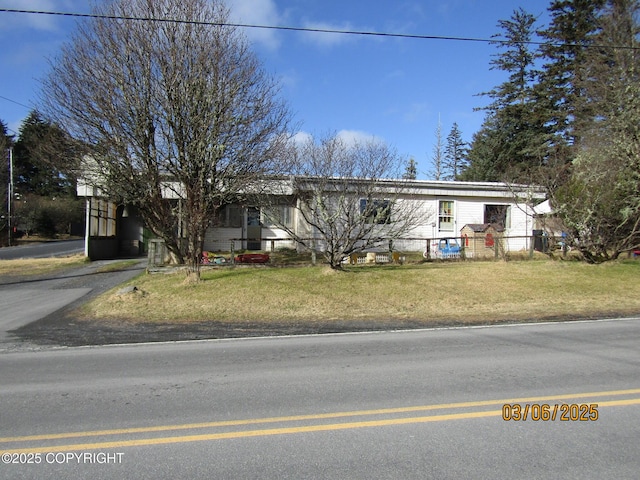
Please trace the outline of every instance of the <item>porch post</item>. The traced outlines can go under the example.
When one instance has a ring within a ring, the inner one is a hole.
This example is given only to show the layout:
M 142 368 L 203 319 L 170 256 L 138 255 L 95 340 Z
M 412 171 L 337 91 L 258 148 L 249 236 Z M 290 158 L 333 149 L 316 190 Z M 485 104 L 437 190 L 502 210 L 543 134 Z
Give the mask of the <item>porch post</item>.
M 85 257 L 89 257 L 89 247 L 90 225 L 91 201 L 91 197 L 86 197 L 86 201 L 85 224 L 85 228 L 84 249 L 84 253 Z

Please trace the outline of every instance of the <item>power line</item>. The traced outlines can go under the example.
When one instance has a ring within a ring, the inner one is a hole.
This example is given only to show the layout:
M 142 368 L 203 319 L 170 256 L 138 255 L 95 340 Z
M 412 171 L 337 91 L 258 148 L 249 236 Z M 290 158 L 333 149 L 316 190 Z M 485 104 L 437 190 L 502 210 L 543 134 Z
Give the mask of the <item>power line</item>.
M 315 33 L 325 33 L 379 37 L 401 38 L 427 40 L 459 41 L 489 43 L 507 43 L 507 40 L 466 37 L 427 35 L 352 30 L 343 30 L 324 28 L 317 28 L 250 24 L 213 22 L 145 17 L 136 17 L 68 12 L 40 11 L 10 9 L 0 8 L 0 12 L 26 14 L 48 15 L 113 20 L 171 23 L 212 26 L 261 29 Z M 528 41 L 523 43 L 543 46 L 544 42 Z
M 171 23 L 210 26 L 275 30 L 314 33 L 325 33 L 349 35 L 426 40 L 454 41 L 499 44 L 507 44 L 513 42 L 505 39 L 450 36 L 429 35 L 350 30 L 341 30 L 335 29 L 251 24 L 202 21 L 147 17 L 136 17 L 87 13 L 50 11 L 42 11 L 0 8 L 0 12 L 9 13 L 45 15 L 112 20 Z M 625 50 L 640 50 L 640 47 L 620 45 L 616 46 L 610 46 L 593 44 L 587 45 L 576 43 L 559 43 L 536 41 L 523 41 L 515 43 L 523 45 L 568 47 L 597 48 L 613 48 Z
M 0 99 L 2 99 L 10 102 L 15 104 L 29 109 L 31 108 L 33 108 L 26 105 L 11 99 L 4 96 L 0 95 Z

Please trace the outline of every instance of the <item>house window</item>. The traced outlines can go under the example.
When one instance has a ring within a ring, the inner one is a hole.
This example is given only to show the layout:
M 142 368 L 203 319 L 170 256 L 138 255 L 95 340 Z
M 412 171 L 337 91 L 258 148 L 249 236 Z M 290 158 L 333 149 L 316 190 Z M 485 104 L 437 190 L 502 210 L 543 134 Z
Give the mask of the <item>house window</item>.
M 510 205 L 492 205 L 489 204 L 485 205 L 484 218 L 484 224 L 491 224 L 505 229 L 510 227 Z
M 263 209 L 263 219 L 265 227 L 282 227 L 291 228 L 293 224 L 292 216 L 293 217 L 292 207 L 289 205 L 282 204 L 278 205 L 273 205 Z
M 360 199 L 360 214 L 366 217 L 366 222 L 370 224 L 386 224 L 391 223 L 391 202 L 388 200 L 380 200 Z
M 90 218 L 89 235 L 92 236 L 107 237 L 116 235 L 116 211 L 117 207 L 115 203 L 100 199 L 91 198 L 90 203 Z
M 243 223 L 243 208 L 238 205 L 229 204 L 224 206 L 219 210 L 218 215 L 218 222 L 220 227 L 233 228 L 241 228 Z
M 454 231 L 454 201 L 439 201 L 439 205 L 438 222 L 439 231 Z

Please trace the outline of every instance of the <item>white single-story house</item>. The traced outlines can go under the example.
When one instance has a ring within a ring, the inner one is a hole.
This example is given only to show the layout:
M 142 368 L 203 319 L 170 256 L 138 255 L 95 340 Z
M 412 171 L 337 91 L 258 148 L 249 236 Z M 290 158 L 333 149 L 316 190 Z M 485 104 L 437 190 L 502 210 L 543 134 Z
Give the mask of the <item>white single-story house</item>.
M 401 184 L 402 188 L 396 201 L 412 203 L 421 214 L 417 215 L 410 237 L 394 240 L 393 245 L 397 251 L 426 251 L 441 238 L 462 237 L 462 229 L 467 225 L 492 224 L 500 227 L 508 251 L 528 250 L 533 232 L 536 227 L 534 207 L 545 199 L 543 191 L 539 188 L 501 183 L 386 179 L 375 182 L 382 199 L 387 191 Z M 135 209 L 112 203 L 103 198 L 99 188 L 79 180 L 77 194 L 87 200 L 85 254 L 93 259 L 142 254 L 146 253 L 152 237 L 135 213 Z M 223 207 L 216 221 L 216 227 L 209 229 L 205 238 L 204 251 L 253 250 L 270 251 L 274 248 L 287 247 L 295 249 L 296 245 L 285 230 L 270 223 L 264 207 L 257 205 L 230 204 Z M 319 184 L 311 177 L 299 177 L 291 176 L 270 180 L 278 183 L 279 196 L 287 197 L 287 201 L 278 205 L 278 217 L 292 229 L 309 229 L 302 219 L 296 194 L 301 188 L 314 189 Z M 178 189 L 168 188 L 165 195 L 169 199 L 179 200 Z

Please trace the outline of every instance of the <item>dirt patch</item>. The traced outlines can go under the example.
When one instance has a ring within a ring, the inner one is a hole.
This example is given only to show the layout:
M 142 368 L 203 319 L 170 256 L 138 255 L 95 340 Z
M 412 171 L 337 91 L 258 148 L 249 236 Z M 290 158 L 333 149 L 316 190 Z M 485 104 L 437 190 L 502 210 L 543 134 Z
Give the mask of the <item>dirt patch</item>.
M 428 326 L 439 326 L 430 321 L 428 325 L 423 322 L 412 321 L 372 322 L 334 322 L 320 323 L 316 322 L 282 323 L 228 323 L 215 321 L 192 323 L 151 323 L 120 321 L 104 322 L 51 317 L 22 327 L 12 332 L 23 341 L 37 345 L 52 345 L 71 346 L 170 341 L 234 338 L 265 336 L 276 336 L 355 332 L 362 331 L 378 331 L 417 328 Z
M 466 322 L 406 320 L 376 321 L 289 322 L 285 323 L 264 322 L 228 323 L 215 321 L 194 323 L 147 323 L 123 321 L 112 321 L 106 322 L 74 319 L 63 316 L 52 316 L 25 326 L 12 332 L 23 342 L 33 345 L 44 346 L 75 346 L 178 341 L 193 340 L 318 334 L 404 330 L 424 328 L 458 327 L 473 325 L 487 325 L 552 321 L 582 320 L 614 317 L 604 313 L 588 317 L 539 318 L 526 321 L 482 321 Z

